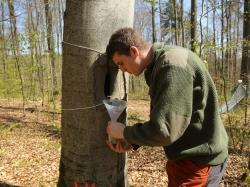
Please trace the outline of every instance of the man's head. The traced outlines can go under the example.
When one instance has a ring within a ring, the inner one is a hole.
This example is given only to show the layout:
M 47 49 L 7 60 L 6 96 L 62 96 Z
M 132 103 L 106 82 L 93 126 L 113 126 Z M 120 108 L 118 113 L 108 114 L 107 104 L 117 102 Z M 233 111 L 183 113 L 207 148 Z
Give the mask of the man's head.
M 109 43 L 106 49 L 106 53 L 109 59 L 112 59 L 114 63 L 118 65 L 121 70 L 135 75 L 139 75 L 143 70 L 145 68 L 144 59 L 145 58 L 147 54 L 144 52 L 148 52 L 149 47 L 150 48 L 149 44 L 144 41 L 141 36 L 137 33 L 131 28 L 123 28 L 118 30 L 110 37 Z

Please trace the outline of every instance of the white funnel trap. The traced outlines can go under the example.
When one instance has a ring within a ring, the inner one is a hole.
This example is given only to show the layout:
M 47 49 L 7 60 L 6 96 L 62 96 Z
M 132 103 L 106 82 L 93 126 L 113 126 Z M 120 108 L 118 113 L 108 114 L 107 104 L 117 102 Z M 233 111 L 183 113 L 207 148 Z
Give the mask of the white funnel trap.
M 104 103 L 107 110 L 111 119 L 111 121 L 116 121 L 119 117 L 123 111 L 127 106 L 127 102 L 123 100 L 115 99 L 107 99 L 103 100 L 103 102 Z

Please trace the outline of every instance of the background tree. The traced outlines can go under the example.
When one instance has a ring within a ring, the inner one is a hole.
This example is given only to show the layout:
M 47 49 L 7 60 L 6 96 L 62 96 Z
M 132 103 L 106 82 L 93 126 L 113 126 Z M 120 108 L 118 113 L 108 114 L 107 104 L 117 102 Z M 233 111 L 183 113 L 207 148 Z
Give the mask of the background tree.
M 250 88 L 250 0 L 244 0 L 244 14 L 243 21 L 243 40 L 242 53 L 241 72 L 241 77 L 245 85 L 248 85 L 248 88 Z
M 191 28 L 191 39 L 190 41 L 191 49 L 194 53 L 196 49 L 196 33 L 197 17 L 197 4 L 196 0 L 191 0 L 191 22 L 190 20 Z
M 155 0 L 153 0 L 151 3 L 152 18 L 152 41 L 153 43 L 156 42 L 156 32 L 155 17 L 155 9 L 156 11 L 155 4 L 156 6 Z
M 57 82 L 55 66 L 55 55 L 54 48 L 55 48 L 53 36 L 52 21 L 52 13 L 51 9 L 52 5 L 52 1 L 48 0 L 44 0 L 45 13 L 46 25 L 47 31 L 46 29 L 47 37 L 47 43 L 49 56 L 49 60 L 51 65 L 51 74 L 51 100 L 52 98 L 54 109 L 55 107 L 54 98 L 55 97 L 53 96 L 58 94 L 57 87 Z
M 161 12 L 160 17 L 160 25 L 161 37 L 161 41 L 163 41 L 170 44 L 174 44 L 175 42 L 175 35 L 174 22 L 175 18 L 173 5 L 172 1 L 169 1 L 161 0 L 160 5 L 159 4 Z
M 24 85 L 24 81 L 22 72 L 22 68 L 20 63 L 20 59 L 19 57 L 20 51 L 19 40 L 17 31 L 16 20 L 14 4 L 14 0 L 7 0 L 8 4 L 9 12 L 10 20 L 9 18 L 10 23 L 11 39 L 11 45 L 12 53 L 14 57 L 15 61 L 15 66 L 17 70 L 17 72 L 20 82 L 20 89 L 22 94 L 23 112 L 24 114 L 25 108 L 25 102 Z
M 63 18 L 66 0 L 17 0 L 0 0 L 0 125 L 0 137 L 9 126 L 11 131 L 8 135 L 12 142 L 17 140 L 19 128 L 25 127 L 25 131 L 31 127 L 40 131 L 46 130 L 46 141 L 57 139 L 54 134 L 58 135 L 61 128 L 61 113 L 62 57 Z M 170 45 L 175 44 L 191 48 L 191 15 L 196 14 L 194 27 L 197 27 L 196 37 L 193 43 L 206 65 L 215 82 L 218 91 L 220 105 L 230 98 L 239 79 L 243 79 L 245 84 L 249 85 L 249 39 L 242 34 L 250 27 L 242 25 L 250 18 L 243 19 L 243 14 L 247 17 L 248 13 L 244 14 L 244 4 L 244 0 L 204 0 L 196 1 L 196 11 L 191 10 L 191 1 L 175 0 L 175 9 L 172 0 L 163 0 L 155 1 L 154 15 L 155 27 L 153 32 L 152 21 L 152 0 L 136 0 L 134 27 L 148 42 L 152 43 L 153 33 L 158 40 Z M 64 110 L 65 108 L 86 107 L 101 103 L 102 99 L 107 96 L 122 98 L 126 99 L 127 95 L 124 91 L 129 86 L 123 83 L 127 77 L 117 72 L 116 68 L 100 60 L 98 53 L 87 51 L 80 47 L 75 47 L 64 43 L 63 48 L 66 52 L 63 74 L 63 118 L 63 152 L 61 160 L 65 159 L 66 166 L 65 170 L 61 167 L 61 182 L 66 175 L 82 184 L 84 180 L 99 178 L 106 165 L 102 165 L 97 161 L 106 156 L 105 133 L 106 122 L 109 118 L 105 108 L 101 106 L 87 110 Z M 128 14 L 114 8 L 122 6 L 121 10 L 127 10 L 127 1 L 123 2 L 113 1 L 87 1 L 79 2 L 74 0 L 72 9 L 77 10 L 67 15 L 69 11 L 65 11 L 67 22 L 67 38 L 70 43 L 87 46 L 104 53 L 108 38 L 115 29 L 125 25 Z M 240 160 L 245 163 L 245 150 L 248 149 L 249 133 L 249 97 L 239 103 L 235 110 L 226 114 L 221 114 L 230 136 L 230 156 L 237 154 Z M 47 166 L 54 175 L 47 178 L 44 172 L 40 175 L 27 169 L 31 173 L 20 172 L 20 178 L 14 176 L 13 180 L 24 179 L 19 181 L 21 186 L 48 186 L 55 185 L 57 176 L 55 169 L 57 163 L 59 142 L 54 155 L 55 160 L 46 162 Z M 138 77 L 130 76 L 130 92 L 131 105 L 142 102 L 148 102 L 148 87 L 145 83 L 143 75 Z M 113 172 L 107 180 L 112 182 L 120 180 L 123 184 L 123 177 L 124 157 L 117 157 L 108 152 L 107 159 L 115 157 L 114 164 L 107 170 L 109 174 Z M 231 164 L 228 168 L 224 182 L 228 182 L 230 186 L 239 186 L 239 179 L 235 179 L 237 166 Z M 129 118 L 129 123 L 135 123 L 144 120 L 144 116 L 134 113 L 132 108 Z M 13 173 L 1 168 L 0 176 L 10 177 Z M 89 147 L 85 145 L 72 147 L 78 141 L 91 142 Z M 53 95 L 53 78 L 56 80 L 58 95 Z M 54 59 L 55 73 L 52 77 L 51 53 Z M 140 180 L 135 177 L 131 182 L 141 185 Z M 18 143 L 22 147 L 30 146 L 24 141 Z M 101 134 L 95 141 L 93 136 L 96 132 Z M 141 174 L 132 167 L 131 173 Z M 46 18 L 46 8 L 48 17 L 52 17 L 49 22 Z M 91 157 L 94 151 L 98 153 L 96 157 Z M 138 153 L 131 153 L 132 160 Z M 93 169 L 97 164 L 101 165 L 97 170 Z M 10 160 L 0 154 L 1 159 Z M 87 159 L 86 163 L 81 161 L 82 157 Z M 25 116 L 22 114 L 22 109 L 26 109 Z M 0 143 L 7 145 L 4 138 Z M 74 164 L 70 163 L 69 157 L 74 160 Z M 104 149 L 105 155 L 99 155 Z M 247 164 L 242 164 L 242 171 Z M 97 128 L 89 126 L 90 122 Z M 12 131 L 13 124 L 17 129 Z M 18 168 L 24 171 L 25 166 Z M 82 177 L 85 171 L 87 178 Z M 32 150 L 39 151 L 33 146 Z M 42 151 L 47 154 L 48 149 Z M 117 177 L 120 172 L 122 177 Z M 202 50 L 198 50 L 199 44 Z M 98 13 L 89 14 L 93 11 Z M 10 164 L 15 162 L 11 159 Z M 86 166 L 87 170 L 81 169 Z M 51 43 L 50 48 L 47 43 Z M 95 158 L 97 162 L 92 162 Z M 27 163 L 31 164 L 30 159 Z M 17 168 L 15 163 L 13 167 Z M 149 177 L 148 181 L 153 178 Z M 83 150 L 87 150 L 86 154 Z M 139 154 L 143 153 L 144 149 Z
M 181 13 L 180 17 L 181 31 L 182 35 L 181 33 L 182 38 L 181 43 L 182 47 L 186 46 L 185 45 L 185 37 L 184 22 L 184 6 L 183 8 L 184 3 L 182 2 L 185 0 L 181 0 L 180 15 Z
M 204 0 L 202 0 L 201 5 L 201 13 L 199 21 L 200 19 L 199 23 L 200 27 L 200 44 L 199 47 L 200 45 L 199 54 L 200 57 L 202 53 L 203 41 L 203 30 L 202 19 L 204 15 Z
M 4 82 L 8 81 L 7 80 L 7 66 L 8 64 L 6 62 L 6 54 L 7 50 L 6 49 L 5 32 L 5 24 L 3 20 L 2 22 L 0 22 L 0 46 L 2 46 L 2 49 L 0 53 L 1 57 L 2 65 L 2 75 L 3 75 L 2 77 Z M 0 18 L 2 21 L 4 18 L 4 4 L 1 0 L 1 15 L 0 13 L 1 18 Z M 4 96 L 7 96 L 8 98 L 8 88 L 7 86 L 4 90 Z

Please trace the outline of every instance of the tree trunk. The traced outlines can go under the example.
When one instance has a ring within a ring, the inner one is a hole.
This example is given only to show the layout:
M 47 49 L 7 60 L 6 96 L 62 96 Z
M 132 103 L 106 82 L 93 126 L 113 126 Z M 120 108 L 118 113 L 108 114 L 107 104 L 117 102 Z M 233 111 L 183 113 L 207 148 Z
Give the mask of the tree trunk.
M 203 38 L 203 30 L 202 19 L 204 12 L 204 0 L 202 0 L 202 6 L 201 4 L 202 8 L 201 7 L 202 11 L 201 9 L 201 15 L 199 20 L 201 21 L 199 21 L 200 27 L 200 46 L 199 55 L 201 58 L 202 52 Z
M 217 78 L 218 69 L 217 65 L 217 61 L 216 46 L 216 28 L 215 24 L 216 16 L 216 10 L 217 9 L 213 8 L 213 41 L 214 51 L 213 49 L 214 63 L 215 75 Z M 213 6 L 215 6 L 216 0 L 213 0 Z
M 160 42 L 164 41 L 163 40 L 162 29 L 162 5 L 161 0 L 158 1 L 159 11 L 159 15 L 160 29 L 160 34 L 159 32 L 160 36 Z
M 173 7 L 174 11 L 174 23 L 175 37 L 175 45 L 179 44 L 178 43 L 178 39 L 177 24 L 177 11 L 176 0 L 172 0 Z
M 224 28 L 224 0 L 221 0 L 221 65 L 220 70 L 221 76 L 224 76 L 224 31 L 225 33 Z
M 237 7 L 236 8 L 235 18 L 234 25 L 235 30 L 236 28 L 235 39 L 235 44 L 237 45 L 239 41 L 239 36 L 240 32 L 239 31 L 240 15 L 240 4 L 238 1 L 236 4 Z M 236 46 L 233 53 L 234 58 L 233 67 L 233 74 L 234 80 L 236 80 L 237 64 L 238 47 L 239 46 Z
M 20 85 L 22 97 L 22 104 L 23 114 L 24 116 L 25 108 L 25 101 L 24 86 L 24 82 L 22 73 L 21 69 L 21 65 L 19 59 L 19 41 L 17 33 L 16 19 L 15 15 L 14 2 L 13 0 L 7 0 L 8 4 L 10 20 L 10 28 L 12 41 L 11 44 L 12 50 L 14 57 L 15 61 L 15 65 L 17 69 L 19 80 L 20 78 Z
M 155 21 L 155 3 L 153 0 L 151 3 L 152 20 L 152 41 L 153 43 L 156 42 L 156 36 Z
M 52 1 L 48 0 L 44 0 L 45 12 L 46 21 L 47 29 L 47 40 L 48 50 L 50 58 L 51 68 L 51 74 L 52 78 L 51 82 L 52 88 L 51 87 L 52 93 L 51 95 L 54 102 L 54 97 L 52 97 L 56 94 L 58 94 L 57 81 L 56 77 L 55 62 L 55 55 L 54 46 L 55 46 L 53 37 L 52 22 L 52 10 L 51 12 Z
M 1 54 L 1 60 L 3 64 L 3 81 L 6 82 L 8 77 L 7 76 L 7 71 L 8 67 L 7 69 L 6 56 L 6 51 L 5 30 L 5 26 L 4 21 L 0 22 L 0 42 L 2 43 L 0 43 L 3 49 L 0 54 Z M 1 2 L 1 20 L 5 20 L 4 19 L 4 4 L 5 3 Z M 4 91 L 4 95 L 5 97 L 7 96 L 8 98 L 9 94 L 9 88 L 7 84 L 6 86 L 6 91 Z
M 226 23 L 226 52 L 225 57 L 226 55 L 225 66 L 225 74 L 227 79 L 228 79 L 233 76 L 230 75 L 231 63 L 231 2 L 227 0 L 226 1 L 226 11 L 225 9 Z
M 27 27 L 26 29 L 29 37 L 28 37 L 30 52 L 31 70 L 31 75 L 29 76 L 30 80 L 30 96 L 33 96 L 33 100 L 35 98 L 36 92 L 36 88 L 35 90 L 36 85 L 35 80 L 35 68 L 36 60 L 35 55 L 35 50 L 34 43 L 35 45 L 34 36 L 34 32 L 35 34 L 34 28 L 32 23 L 33 17 L 32 2 L 28 0 L 26 0 L 27 19 Z
M 232 14 L 233 4 L 230 0 L 228 3 L 229 3 L 228 18 L 228 31 L 229 37 L 228 35 L 229 43 L 228 55 L 229 59 L 229 69 L 228 71 L 229 77 L 228 76 L 229 80 L 232 76 L 233 78 L 233 60 L 232 45 L 233 42 L 232 41 Z
M 42 98 L 42 102 L 41 105 L 44 106 L 45 98 L 45 89 L 44 72 L 45 67 L 44 66 L 42 61 L 43 59 L 42 51 L 41 46 L 43 41 L 42 39 L 39 41 L 35 41 L 34 46 L 36 62 L 37 62 L 37 77 L 39 84 L 39 90 Z M 34 1 L 35 13 L 37 16 L 34 17 L 37 19 L 31 19 L 31 22 L 33 30 L 39 35 L 39 29 L 40 23 L 39 25 L 40 19 L 40 14 L 38 8 L 37 1 Z M 41 39 L 41 36 L 40 37 Z
M 58 186 L 66 186 L 71 187 L 74 185 L 83 186 L 86 182 L 95 183 L 97 187 L 122 186 L 126 186 L 125 159 L 125 154 L 118 154 L 111 151 L 105 143 L 107 138 L 106 131 L 106 124 L 110 119 L 106 110 L 102 104 L 102 100 L 109 96 L 113 98 L 127 99 L 127 84 L 128 78 L 123 75 L 113 64 L 107 65 L 106 57 L 95 52 L 78 47 L 71 46 L 72 44 L 89 47 L 99 51 L 104 52 L 109 38 L 114 31 L 122 27 L 133 27 L 134 1 L 128 0 L 121 1 L 109 0 L 94 1 L 68 0 L 66 3 L 66 10 L 64 16 L 64 34 L 62 78 L 62 145 L 60 167 L 60 173 Z
M 184 15 L 183 2 L 185 0 L 181 0 L 181 14 L 180 18 L 181 24 L 181 29 L 182 35 L 181 33 L 182 39 L 182 47 L 184 47 L 185 43 L 184 25 L 183 16 Z
M 243 30 L 243 40 L 242 53 L 241 72 L 241 79 L 242 79 L 244 84 L 247 85 L 248 89 L 250 88 L 250 0 L 244 0 L 244 11 Z
M 247 117 L 248 115 L 249 117 L 248 110 L 248 97 L 250 85 L 250 0 L 244 0 L 244 7 L 243 26 L 243 40 L 242 53 L 241 72 L 241 79 L 243 80 L 243 84 L 245 84 L 247 89 L 246 95 L 245 106 L 245 126 L 249 125 L 249 121 Z M 250 155 L 248 152 L 248 170 L 250 167 Z
M 190 40 L 191 49 L 194 53 L 195 52 L 196 46 L 196 31 L 197 19 L 196 21 L 197 14 L 196 9 L 197 11 L 197 7 L 196 3 L 197 4 L 196 0 L 191 0 L 191 42 Z

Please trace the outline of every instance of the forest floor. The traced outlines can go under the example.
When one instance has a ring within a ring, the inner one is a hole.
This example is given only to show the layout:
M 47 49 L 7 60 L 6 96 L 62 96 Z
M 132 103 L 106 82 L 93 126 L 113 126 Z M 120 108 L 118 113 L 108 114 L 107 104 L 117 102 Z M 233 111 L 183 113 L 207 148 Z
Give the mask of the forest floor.
M 5 186 L 9 187 L 13 186 L 32 187 L 45 187 L 56 186 L 58 175 L 60 152 L 60 114 L 53 114 L 42 108 L 36 107 L 31 103 L 27 103 L 28 108 L 26 109 L 25 116 L 23 115 L 20 101 L 12 100 L 10 101 L 1 99 L 0 102 L 0 187 Z M 167 179 L 165 169 L 166 160 L 162 148 L 141 147 L 136 151 L 129 152 L 128 157 L 128 179 L 131 187 L 166 187 Z M 241 181 L 246 170 L 248 161 L 246 151 L 240 154 L 231 149 L 228 161 L 228 166 L 223 180 L 220 185 L 221 187 L 226 186 L 248 186 Z M 129 101 L 128 107 L 129 115 L 128 119 L 130 124 L 135 122 L 147 120 L 149 112 L 149 100 L 133 99 Z

